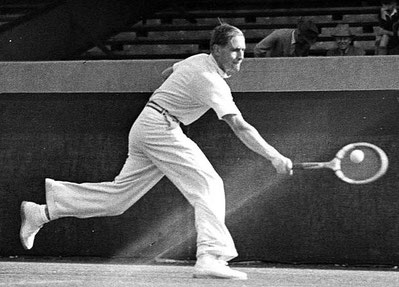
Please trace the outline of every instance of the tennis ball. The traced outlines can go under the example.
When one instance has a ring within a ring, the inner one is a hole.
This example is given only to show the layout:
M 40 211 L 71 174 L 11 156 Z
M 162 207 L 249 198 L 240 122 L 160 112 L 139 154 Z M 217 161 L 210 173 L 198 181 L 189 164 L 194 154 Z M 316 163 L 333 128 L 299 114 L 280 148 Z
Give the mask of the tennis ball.
M 364 159 L 365 156 L 363 151 L 362 151 L 358 149 L 354 150 L 353 150 L 350 155 L 350 160 L 354 163 L 361 163 Z

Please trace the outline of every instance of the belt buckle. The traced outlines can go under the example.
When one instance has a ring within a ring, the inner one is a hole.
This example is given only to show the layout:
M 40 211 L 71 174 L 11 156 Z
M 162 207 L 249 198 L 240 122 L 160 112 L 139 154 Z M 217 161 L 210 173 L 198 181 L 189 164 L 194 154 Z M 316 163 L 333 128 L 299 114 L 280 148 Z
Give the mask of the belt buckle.
M 176 117 L 169 113 L 170 112 L 156 103 L 152 101 L 149 101 L 147 104 L 147 106 L 149 106 L 156 110 L 162 115 L 166 118 L 170 118 L 173 121 L 177 123 L 181 123 L 180 122 Z

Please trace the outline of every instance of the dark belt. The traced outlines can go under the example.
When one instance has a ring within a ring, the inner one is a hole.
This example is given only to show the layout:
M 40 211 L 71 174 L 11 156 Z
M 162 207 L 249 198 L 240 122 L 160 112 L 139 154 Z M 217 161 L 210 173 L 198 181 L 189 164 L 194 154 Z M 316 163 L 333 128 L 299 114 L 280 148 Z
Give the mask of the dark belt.
M 146 106 L 151 108 L 155 110 L 161 114 L 169 117 L 174 121 L 178 123 L 180 122 L 176 117 L 170 114 L 168 110 L 164 109 L 163 107 L 151 100 L 146 104 Z

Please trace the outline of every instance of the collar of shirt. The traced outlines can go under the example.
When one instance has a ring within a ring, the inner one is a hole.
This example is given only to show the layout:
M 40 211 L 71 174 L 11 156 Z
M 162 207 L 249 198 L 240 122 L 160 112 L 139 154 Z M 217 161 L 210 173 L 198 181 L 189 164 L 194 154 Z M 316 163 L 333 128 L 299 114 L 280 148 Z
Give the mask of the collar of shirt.
M 215 59 L 213 55 L 211 54 L 210 53 L 208 57 L 210 64 L 211 62 L 211 66 L 213 66 L 216 70 L 219 75 L 223 78 L 225 79 L 231 77 L 231 76 L 227 74 L 220 68 Z
M 295 29 L 292 33 L 291 42 L 290 48 L 289 55 L 294 55 L 295 53 L 295 46 L 296 42 L 295 35 Z
M 294 45 L 296 43 L 295 34 L 295 30 L 293 31 L 292 32 L 291 45 Z
M 397 9 L 395 8 L 390 14 L 385 10 L 384 9 L 382 17 L 384 21 L 385 20 L 386 20 L 387 15 L 389 17 L 391 17 L 397 13 Z

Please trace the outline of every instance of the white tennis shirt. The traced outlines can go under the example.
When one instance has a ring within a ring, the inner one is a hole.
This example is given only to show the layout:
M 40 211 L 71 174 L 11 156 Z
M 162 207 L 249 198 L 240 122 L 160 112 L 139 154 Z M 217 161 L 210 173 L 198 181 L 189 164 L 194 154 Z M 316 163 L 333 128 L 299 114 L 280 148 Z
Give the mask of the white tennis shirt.
M 231 90 L 225 80 L 228 76 L 217 64 L 213 56 L 206 54 L 199 54 L 190 57 L 173 65 L 173 72 L 165 81 L 154 93 L 151 97 L 152 100 L 167 110 L 181 122 L 185 125 L 190 124 L 199 118 L 211 108 L 215 111 L 219 119 L 228 114 L 240 114 L 231 94 Z

